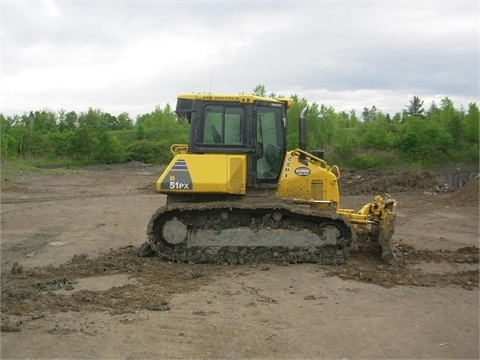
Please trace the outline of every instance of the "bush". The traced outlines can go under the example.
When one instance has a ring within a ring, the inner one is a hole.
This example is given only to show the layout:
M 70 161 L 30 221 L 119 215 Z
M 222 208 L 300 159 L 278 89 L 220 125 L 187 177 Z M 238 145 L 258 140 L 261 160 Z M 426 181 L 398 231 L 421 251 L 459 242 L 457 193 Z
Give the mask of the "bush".
M 147 140 L 139 140 L 133 142 L 127 146 L 126 151 L 126 161 L 139 161 L 145 163 L 155 163 L 166 164 L 173 158 L 169 150 L 169 145 L 167 141 L 154 142 Z
M 121 149 L 120 144 L 117 138 L 111 134 L 106 132 L 103 132 L 98 135 L 98 143 L 95 149 L 96 151 L 95 160 L 102 163 L 109 164 L 121 162 L 123 158 Z
M 374 169 L 381 169 L 385 167 L 382 163 L 379 157 L 376 155 L 358 154 L 355 160 L 355 168 L 359 170 Z

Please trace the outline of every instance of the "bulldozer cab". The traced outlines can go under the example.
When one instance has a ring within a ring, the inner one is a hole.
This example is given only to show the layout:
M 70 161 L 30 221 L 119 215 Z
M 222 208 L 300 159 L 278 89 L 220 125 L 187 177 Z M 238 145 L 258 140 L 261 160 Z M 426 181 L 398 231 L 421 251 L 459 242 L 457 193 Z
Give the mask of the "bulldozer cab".
M 294 103 L 289 99 L 273 99 L 249 95 L 180 95 L 178 98 L 176 112 L 178 116 L 187 118 L 190 123 L 190 131 L 188 153 L 201 154 L 245 154 L 247 162 L 247 186 L 271 186 L 277 184 L 286 150 L 286 110 Z

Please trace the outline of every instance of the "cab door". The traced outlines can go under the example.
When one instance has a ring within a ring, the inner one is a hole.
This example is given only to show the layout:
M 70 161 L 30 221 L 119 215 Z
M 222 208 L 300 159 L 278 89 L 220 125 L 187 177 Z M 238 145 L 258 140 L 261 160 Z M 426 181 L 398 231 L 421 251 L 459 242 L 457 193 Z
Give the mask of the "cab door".
M 273 103 L 260 103 L 255 108 L 254 114 L 255 124 L 256 158 L 255 163 L 257 183 L 277 183 L 281 169 L 286 150 L 286 116 L 284 108 L 281 104 Z

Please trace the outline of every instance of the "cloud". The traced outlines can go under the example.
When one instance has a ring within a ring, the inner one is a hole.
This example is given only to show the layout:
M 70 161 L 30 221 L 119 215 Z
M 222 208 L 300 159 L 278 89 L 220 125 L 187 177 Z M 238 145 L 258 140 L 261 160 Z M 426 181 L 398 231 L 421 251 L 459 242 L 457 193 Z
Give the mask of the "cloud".
M 53 0 L 44 0 L 43 2 L 45 6 L 47 14 L 50 18 L 55 19 L 59 18 L 61 16 L 61 12 Z
M 478 99 L 478 40 L 478 4 L 473 1 L 432 1 L 288 2 L 149 2 L 73 2 L 48 0 L 41 2 L 3 3 L 2 98 L 0 111 L 9 114 L 45 108 L 76 110 L 98 107 L 113 114 L 126 111 L 134 115 L 151 111 L 156 104 L 174 103 L 177 93 L 194 92 L 250 92 L 257 84 L 264 84 L 268 91 L 287 96 L 295 94 L 317 103 L 330 102 L 338 110 L 351 108 L 360 109 L 374 105 L 391 113 L 401 111 L 412 95 L 439 101 L 438 96 L 447 96 L 465 105 Z

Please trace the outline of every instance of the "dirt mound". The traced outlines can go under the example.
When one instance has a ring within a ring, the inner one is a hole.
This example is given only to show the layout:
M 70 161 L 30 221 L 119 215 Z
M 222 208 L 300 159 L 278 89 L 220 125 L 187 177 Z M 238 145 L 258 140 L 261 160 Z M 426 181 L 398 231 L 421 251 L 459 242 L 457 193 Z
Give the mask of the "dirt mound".
M 364 171 L 351 170 L 342 171 L 340 179 L 341 195 L 357 195 L 368 194 L 395 193 L 416 190 L 435 192 L 441 191 L 443 187 L 436 179 L 434 175 L 425 171 L 404 171 L 400 172 L 390 171 L 386 172 L 372 169 Z
M 456 192 L 452 194 L 452 200 L 459 204 L 464 204 L 479 205 L 479 176 L 477 175 L 474 179 L 470 181 L 462 187 Z

